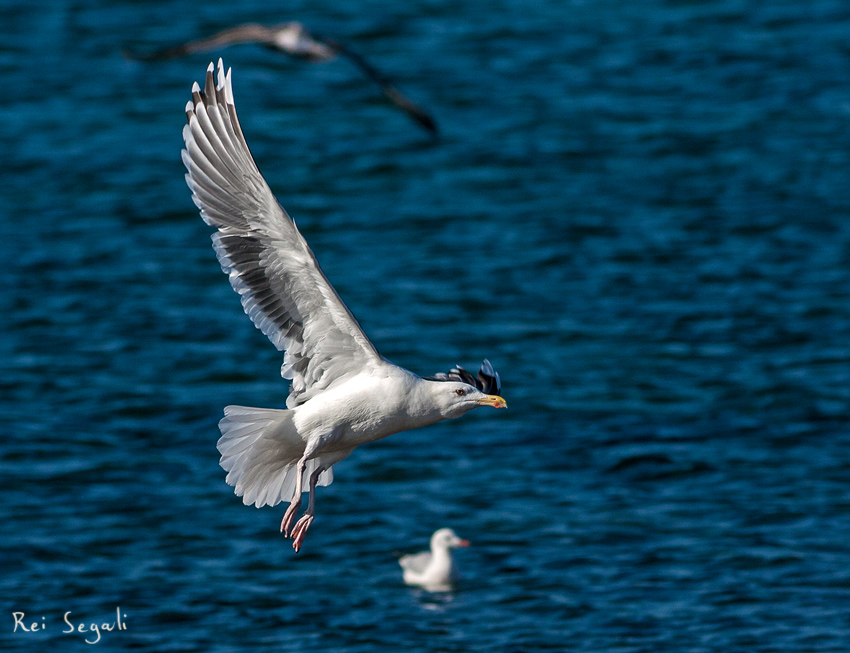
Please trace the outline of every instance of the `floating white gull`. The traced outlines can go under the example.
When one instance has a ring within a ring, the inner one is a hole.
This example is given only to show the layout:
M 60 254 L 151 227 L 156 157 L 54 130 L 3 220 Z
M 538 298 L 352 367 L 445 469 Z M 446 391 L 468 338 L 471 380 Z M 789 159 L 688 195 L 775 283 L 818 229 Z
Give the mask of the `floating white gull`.
M 222 466 L 228 473 L 226 479 L 246 505 L 265 506 L 290 501 L 280 527 L 298 552 L 314 517 L 315 487 L 332 483 L 333 465 L 347 457 L 357 446 L 405 430 L 459 417 L 477 406 L 506 407 L 497 375 L 486 360 L 477 380 L 460 367 L 428 380 L 393 364 L 379 354 L 328 281 L 295 224 L 278 203 L 253 160 L 236 115 L 229 69 L 226 74 L 219 58 L 217 83 L 210 63 L 203 93 L 196 82 L 186 109 L 188 123 L 184 128 L 186 179 L 204 221 L 218 230 L 211 236 L 217 257 L 252 321 L 284 355 L 281 376 L 292 381 L 286 410 L 228 406 L 219 425 L 222 435 L 218 443 Z M 299 521 L 292 526 L 304 491 L 310 491 L 308 507 Z
M 399 91 L 389 79 L 360 55 L 336 40 L 311 34 L 302 23 L 293 21 L 270 26 L 254 23 L 243 24 L 223 30 L 211 36 L 145 53 L 124 51 L 128 57 L 143 60 L 159 60 L 175 58 L 199 52 L 204 52 L 237 44 L 255 43 L 298 59 L 314 62 L 326 62 L 344 56 L 372 81 L 378 85 L 386 98 L 432 134 L 436 134 L 438 130 L 435 120 L 423 109 Z
M 451 528 L 442 528 L 433 534 L 430 541 L 430 552 L 406 555 L 399 559 L 399 563 L 403 570 L 403 579 L 406 584 L 420 586 L 431 591 L 448 591 L 457 579 L 458 575 L 451 551 L 455 548 L 469 546 L 469 542 L 458 537 Z

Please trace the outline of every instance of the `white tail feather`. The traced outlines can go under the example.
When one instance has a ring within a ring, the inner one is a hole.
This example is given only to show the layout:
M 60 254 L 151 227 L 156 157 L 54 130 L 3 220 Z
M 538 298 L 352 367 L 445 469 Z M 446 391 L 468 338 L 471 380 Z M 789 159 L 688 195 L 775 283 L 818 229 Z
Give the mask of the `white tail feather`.
M 305 443 L 293 425 L 293 411 L 233 406 L 227 406 L 224 411 L 225 415 L 219 424 L 222 435 L 218 442 L 218 449 L 221 454 L 220 464 L 228 473 L 225 481 L 235 488 L 235 494 L 242 497 L 245 505 L 270 506 L 293 499 L 297 474 L 296 465 L 305 452 Z M 302 482 L 302 491 L 308 491 L 310 474 L 324 462 L 321 456 L 308 460 Z M 331 485 L 334 470 L 330 467 L 319 475 L 317 486 Z

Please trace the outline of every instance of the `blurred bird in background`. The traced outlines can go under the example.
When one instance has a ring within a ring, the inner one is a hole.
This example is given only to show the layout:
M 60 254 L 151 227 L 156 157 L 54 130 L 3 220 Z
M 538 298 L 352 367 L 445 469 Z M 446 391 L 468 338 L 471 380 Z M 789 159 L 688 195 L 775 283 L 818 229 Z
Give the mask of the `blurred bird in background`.
M 360 55 L 344 45 L 330 38 L 311 34 L 302 23 L 293 21 L 270 26 L 253 23 L 247 23 L 223 30 L 211 36 L 148 52 L 123 51 L 128 58 L 146 61 L 168 60 L 196 53 L 215 50 L 236 44 L 259 44 L 297 59 L 315 63 L 328 62 L 342 56 L 348 59 L 370 80 L 377 84 L 386 98 L 432 135 L 438 134 L 437 124 L 431 115 L 399 91 L 389 79 Z

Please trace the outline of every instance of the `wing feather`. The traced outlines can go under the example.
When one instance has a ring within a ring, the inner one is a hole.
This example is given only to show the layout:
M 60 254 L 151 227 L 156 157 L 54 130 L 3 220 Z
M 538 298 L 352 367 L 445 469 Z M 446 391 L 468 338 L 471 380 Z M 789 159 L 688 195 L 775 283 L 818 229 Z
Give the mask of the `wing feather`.
M 204 221 L 217 229 L 212 237 L 215 253 L 234 290 L 239 294 L 244 309 L 253 322 L 285 356 L 280 374 L 292 381 L 287 406 L 291 408 L 305 402 L 315 394 L 368 368 L 384 365 L 383 360 L 322 272 L 312 252 L 291 219 L 275 199 L 252 157 L 236 115 L 229 69 L 226 75 L 219 58 L 217 85 L 210 63 L 203 92 L 196 83 L 192 90 L 193 101 L 186 106 L 188 124 L 183 131 L 186 148 L 182 153 L 187 183 Z
M 426 376 L 425 379 L 436 381 L 453 381 L 466 383 L 475 387 L 486 394 L 497 395 L 501 395 L 501 383 L 499 374 L 494 369 L 489 360 L 485 359 L 482 364 L 476 377 L 459 365 L 452 369 L 447 373 L 439 373 L 432 376 Z

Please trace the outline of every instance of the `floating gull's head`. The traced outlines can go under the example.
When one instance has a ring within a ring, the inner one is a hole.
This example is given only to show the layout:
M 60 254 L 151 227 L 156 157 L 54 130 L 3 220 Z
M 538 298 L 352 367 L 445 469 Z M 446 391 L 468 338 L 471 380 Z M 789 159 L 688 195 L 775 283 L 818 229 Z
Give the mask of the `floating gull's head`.
M 451 528 L 443 528 L 438 530 L 432 535 L 431 542 L 431 547 L 432 551 L 436 549 L 452 549 L 460 547 L 468 547 L 471 543 L 467 540 L 459 538 Z

